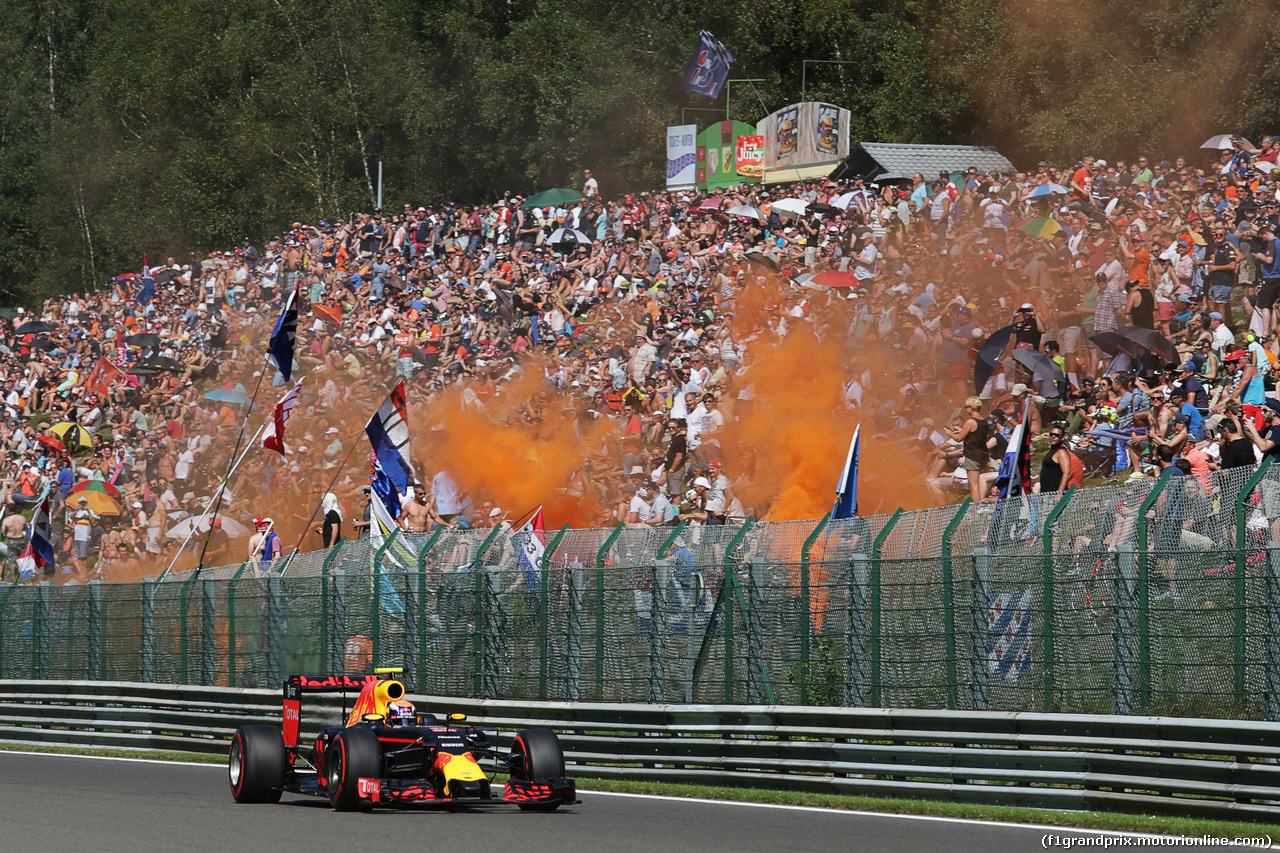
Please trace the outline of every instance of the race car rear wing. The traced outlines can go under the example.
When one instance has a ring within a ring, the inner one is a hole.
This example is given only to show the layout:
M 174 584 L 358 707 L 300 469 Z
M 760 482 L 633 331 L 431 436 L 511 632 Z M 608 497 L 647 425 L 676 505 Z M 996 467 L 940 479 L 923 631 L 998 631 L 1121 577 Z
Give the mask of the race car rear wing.
M 303 693 L 345 693 L 352 691 L 363 692 L 366 686 L 403 671 L 400 667 L 375 668 L 375 674 L 356 677 L 344 676 L 316 676 L 294 675 L 283 683 L 283 721 L 282 730 L 285 744 L 290 747 L 297 747 L 301 716 L 301 697 Z M 345 706 L 342 715 L 346 716 Z

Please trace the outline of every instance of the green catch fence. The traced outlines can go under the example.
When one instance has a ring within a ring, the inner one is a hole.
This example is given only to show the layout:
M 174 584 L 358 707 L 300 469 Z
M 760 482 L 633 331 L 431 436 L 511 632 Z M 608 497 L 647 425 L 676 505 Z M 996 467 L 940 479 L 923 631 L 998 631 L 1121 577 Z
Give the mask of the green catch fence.
M 410 689 L 436 695 L 561 701 L 810 705 L 1133 714 L 1280 719 L 1280 471 L 1266 461 L 1256 468 L 843 520 L 752 522 L 742 525 L 548 530 L 541 544 L 506 529 L 446 531 L 355 541 L 263 565 L 241 564 L 132 584 L 0 588 L 0 678 L 77 679 L 270 687 L 294 673 L 365 673 L 375 666 L 402 666 Z

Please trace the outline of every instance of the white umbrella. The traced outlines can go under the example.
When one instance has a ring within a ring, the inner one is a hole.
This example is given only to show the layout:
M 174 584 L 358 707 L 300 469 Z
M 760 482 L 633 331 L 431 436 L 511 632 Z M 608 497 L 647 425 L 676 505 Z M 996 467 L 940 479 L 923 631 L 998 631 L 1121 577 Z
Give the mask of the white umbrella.
M 850 191 L 837 196 L 831 199 L 829 203 L 833 206 L 846 211 L 852 203 L 855 196 L 855 191 Z
M 727 215 L 758 219 L 760 221 L 766 221 L 767 217 L 762 211 L 751 205 L 737 205 L 724 210 L 723 213 Z
M 547 241 L 553 244 L 572 243 L 584 245 L 590 245 L 591 241 L 583 232 L 569 228 L 561 228 L 552 232 Z
M 217 516 L 222 522 L 223 529 L 231 538 L 242 538 L 247 536 L 251 533 L 248 527 L 230 518 L 220 512 Z M 185 538 L 191 535 L 193 526 L 200 520 L 200 516 L 190 516 L 168 530 L 166 534 L 168 538 Z M 199 525 L 198 533 L 203 534 L 208 532 L 210 524 L 208 517 Z
M 801 199 L 800 198 L 783 198 L 771 204 L 771 211 L 779 214 L 797 218 L 803 217 L 810 203 Z
M 1277 168 L 1277 164 L 1266 161 L 1258 161 L 1253 164 L 1254 168 L 1265 173 L 1269 173 Z
M 1254 147 L 1252 143 L 1245 139 L 1231 134 L 1220 134 L 1212 137 L 1200 146 L 1203 149 L 1231 150 L 1234 148 L 1233 144 L 1233 140 L 1237 140 L 1247 147 L 1252 148 Z

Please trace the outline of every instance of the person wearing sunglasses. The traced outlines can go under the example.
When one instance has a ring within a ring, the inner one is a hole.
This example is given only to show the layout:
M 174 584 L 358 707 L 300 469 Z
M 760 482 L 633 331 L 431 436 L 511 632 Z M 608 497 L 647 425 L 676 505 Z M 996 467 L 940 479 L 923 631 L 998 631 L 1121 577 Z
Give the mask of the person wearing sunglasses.
M 1039 485 L 1040 493 L 1062 491 L 1074 485 L 1079 487 L 1083 482 L 1083 466 L 1081 461 L 1067 446 L 1064 428 L 1060 426 L 1055 426 L 1049 429 L 1049 451 L 1042 460 Z

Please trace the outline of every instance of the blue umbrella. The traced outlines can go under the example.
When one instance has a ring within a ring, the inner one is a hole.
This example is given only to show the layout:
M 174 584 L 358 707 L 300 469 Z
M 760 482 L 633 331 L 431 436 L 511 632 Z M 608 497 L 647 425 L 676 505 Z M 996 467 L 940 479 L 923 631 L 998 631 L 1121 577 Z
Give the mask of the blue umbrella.
M 1026 196 L 1029 199 L 1039 198 L 1054 195 L 1066 195 L 1071 191 L 1065 186 L 1050 183 L 1043 185 L 1037 187 Z
M 217 389 L 204 395 L 205 399 L 234 404 L 247 404 L 251 402 L 247 396 L 237 391 L 230 389 Z

